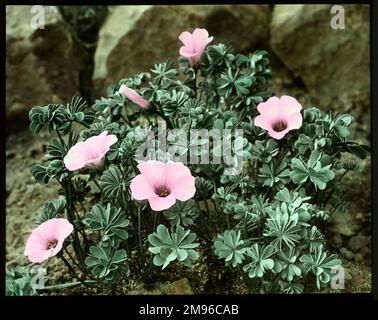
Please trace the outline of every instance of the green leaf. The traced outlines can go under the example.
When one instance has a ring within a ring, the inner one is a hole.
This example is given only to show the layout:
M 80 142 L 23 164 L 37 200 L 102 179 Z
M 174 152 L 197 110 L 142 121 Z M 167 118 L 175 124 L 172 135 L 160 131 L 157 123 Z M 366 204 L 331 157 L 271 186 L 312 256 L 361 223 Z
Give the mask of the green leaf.
M 96 246 L 91 246 L 89 249 L 90 255 L 85 259 L 85 263 L 88 268 L 91 269 L 93 275 L 98 278 L 105 282 L 115 283 L 128 273 L 128 267 L 125 261 L 127 257 L 126 250 L 122 249 L 118 249 L 117 246 L 105 246 L 101 243 Z
M 33 278 L 37 275 L 32 273 L 28 266 L 18 266 L 14 267 L 6 267 L 5 289 L 6 289 L 5 296 L 33 296 L 38 295 L 37 290 L 32 286 Z
M 319 188 L 321 190 L 325 189 L 328 182 L 334 179 L 335 175 L 331 169 L 331 165 L 322 167 L 321 161 L 323 156 L 323 154 L 314 149 L 307 163 L 307 165 L 302 159 L 296 158 L 291 159 L 291 167 L 290 176 L 294 184 L 301 184 L 305 183 L 309 179 L 315 186 L 315 188 Z
M 293 213 L 288 210 L 286 203 L 282 203 L 281 206 L 278 206 L 275 211 L 270 212 L 270 218 L 267 219 L 265 233 L 264 231 L 264 236 L 273 237 L 271 244 L 275 247 L 277 251 L 282 251 L 282 245 L 284 244 L 288 247 L 294 246 L 301 238 L 300 231 L 301 229 L 298 223 L 299 218 L 297 213 Z
M 240 239 L 241 235 L 240 229 L 236 233 L 233 229 L 232 231 L 226 230 L 222 235 L 218 235 L 218 239 L 214 242 L 215 252 L 219 259 L 224 259 L 226 266 L 233 265 L 231 266 L 235 267 L 239 264 L 241 264 L 245 257 L 244 255 L 246 252 L 246 248 L 243 240 Z
M 306 273 L 311 271 L 316 277 L 317 288 L 320 289 L 321 286 L 325 286 L 331 279 L 331 272 L 332 268 L 337 268 L 341 266 L 341 260 L 338 259 L 336 253 L 329 256 L 323 251 L 323 247 L 321 246 L 316 249 L 314 254 L 308 254 L 301 257 L 300 260 L 303 264 L 304 269 Z
M 100 185 L 103 193 L 106 198 L 113 199 L 120 201 L 122 197 L 127 195 L 128 190 L 130 182 L 130 178 L 129 174 L 124 174 L 118 167 L 113 165 L 108 170 L 104 171 L 100 179 Z M 125 167 L 121 170 L 127 170 Z
M 247 248 L 246 255 L 250 257 L 252 261 L 243 267 L 243 271 L 247 273 L 250 278 L 254 278 L 257 277 L 261 278 L 265 274 L 266 270 L 272 270 L 274 266 L 274 261 L 270 258 L 274 252 L 274 248 L 269 245 L 265 247 L 261 247 L 260 245 L 255 243 L 249 248 Z
M 63 216 L 66 206 L 66 200 L 63 198 L 59 199 L 57 199 L 47 202 L 43 205 L 42 213 L 40 214 L 36 220 L 36 222 L 38 225 L 43 223 L 44 222 L 54 218 L 61 217 Z
M 148 235 L 148 241 L 153 246 L 148 248 L 150 252 L 155 255 L 153 262 L 156 266 L 160 266 L 164 269 L 173 261 L 176 259 L 186 266 L 191 266 L 193 262 L 199 258 L 198 254 L 193 250 L 200 244 L 192 242 L 196 239 L 196 234 L 190 232 L 190 230 L 185 231 L 183 227 L 179 226 L 170 233 L 168 229 L 163 225 L 159 225 L 155 233 Z
M 198 213 L 195 204 L 194 200 L 191 199 L 185 202 L 178 201 L 175 205 L 168 209 L 163 212 L 164 216 L 169 220 L 172 227 L 181 225 L 185 227 L 186 226 L 192 225 L 194 223 L 193 219 Z
M 47 167 L 38 164 L 34 164 L 31 168 L 31 172 L 37 182 L 43 184 L 47 184 L 50 178 L 50 177 L 47 171 Z
M 124 240 L 128 238 L 127 226 L 131 223 L 126 217 L 125 214 L 121 209 L 117 209 L 113 207 L 109 204 L 105 207 L 99 204 L 93 206 L 91 210 L 86 216 L 83 222 L 88 225 L 93 231 L 102 230 L 102 238 L 103 246 L 108 246 L 109 244 L 113 246 L 117 238 Z

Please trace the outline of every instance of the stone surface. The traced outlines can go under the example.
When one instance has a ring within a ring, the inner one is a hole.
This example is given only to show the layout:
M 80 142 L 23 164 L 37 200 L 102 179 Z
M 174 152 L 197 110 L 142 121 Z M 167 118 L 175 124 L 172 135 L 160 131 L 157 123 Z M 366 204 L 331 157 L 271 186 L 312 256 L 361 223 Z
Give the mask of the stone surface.
M 179 280 L 171 282 L 158 283 L 149 288 L 145 287 L 142 287 L 128 291 L 127 294 L 130 295 L 159 295 L 163 294 L 170 295 L 182 295 L 193 294 L 193 292 L 188 279 L 184 278 Z
M 330 243 L 332 247 L 337 248 L 338 248 L 342 247 L 343 243 L 343 241 L 342 236 L 338 233 L 337 233 L 333 235 L 331 239 L 331 243 Z
M 196 6 L 188 5 L 180 6 L 146 5 L 144 6 L 118 6 L 110 7 L 109 14 L 106 21 L 100 31 L 98 45 L 95 55 L 95 66 L 93 78 L 96 86 L 101 93 L 105 92 L 106 86 L 117 82 L 124 77 L 130 76 L 137 72 L 148 71 L 153 65 L 169 58 L 177 58 L 180 45 L 178 37 L 181 32 L 186 30 L 191 31 L 197 27 L 205 27 L 214 38 L 214 43 L 223 42 L 234 46 L 238 50 L 260 49 L 261 44 L 268 41 L 269 35 L 269 21 L 271 12 L 268 5 L 230 5 L 210 6 L 202 5 Z
M 45 14 L 45 29 L 33 29 L 30 22 L 35 13 L 31 13 L 31 6 L 6 6 L 6 120 L 27 120 L 29 109 L 34 105 L 54 103 L 70 100 L 71 96 L 77 92 L 78 84 L 78 78 L 75 67 L 76 60 L 72 52 L 72 41 L 58 10 L 53 6 L 44 6 Z
M 354 254 L 346 248 L 345 249 L 344 247 L 340 249 L 340 253 L 345 259 L 349 260 L 353 260 L 354 256 Z
M 331 220 L 330 231 L 333 233 L 337 233 L 349 237 L 355 235 L 357 231 L 358 231 L 360 227 L 356 222 L 352 212 L 347 211 L 345 212 L 337 211 L 331 216 Z
M 183 278 L 183 279 L 178 280 L 171 283 L 161 284 L 160 288 L 163 294 L 174 295 L 182 295 L 193 294 L 193 292 L 189 282 L 187 278 Z
M 370 44 L 369 5 L 343 5 L 345 14 L 345 29 L 332 29 L 330 24 L 331 18 L 335 15 L 330 13 L 331 5 L 275 5 L 270 26 L 271 46 L 273 50 L 287 67 L 298 77 L 302 80 L 306 88 L 313 93 L 314 101 L 324 104 L 326 108 L 333 107 L 328 105 L 331 101 L 343 98 L 344 100 L 359 99 L 370 101 Z
M 357 252 L 364 247 L 369 246 L 371 242 L 371 237 L 360 235 L 352 237 L 349 241 L 349 247 L 351 251 L 356 252 Z

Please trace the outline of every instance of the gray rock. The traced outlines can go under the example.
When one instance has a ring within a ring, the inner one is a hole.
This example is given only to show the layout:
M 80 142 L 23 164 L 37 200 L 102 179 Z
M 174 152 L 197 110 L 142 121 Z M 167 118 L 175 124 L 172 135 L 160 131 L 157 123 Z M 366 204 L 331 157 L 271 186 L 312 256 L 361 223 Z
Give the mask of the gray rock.
M 348 246 L 351 251 L 356 252 L 357 252 L 364 247 L 370 245 L 371 241 L 371 237 L 368 236 L 359 235 L 352 237 L 349 241 L 349 242 Z
M 26 120 L 31 106 L 36 105 L 61 102 L 69 100 L 71 96 L 77 92 L 78 84 L 78 75 L 75 70 L 76 60 L 72 51 L 72 41 L 63 21 L 56 7 L 52 6 L 44 6 L 45 18 L 45 29 L 34 29 L 31 25 L 31 20 L 36 14 L 31 12 L 31 6 L 6 6 L 6 120 Z
M 340 253 L 345 259 L 349 260 L 353 260 L 354 258 L 354 254 L 346 248 L 344 247 L 340 249 Z
M 271 11 L 268 5 L 232 5 L 210 6 L 203 5 L 195 6 L 189 5 L 179 6 L 147 5 L 141 6 L 118 6 L 110 7 L 107 19 L 100 30 L 98 44 L 95 55 L 95 65 L 93 77 L 94 84 L 103 95 L 107 86 L 116 83 L 121 79 L 132 75 L 138 72 L 147 71 L 155 64 L 170 58 L 176 59 L 179 54 L 180 43 L 178 37 L 183 30 L 191 31 L 197 27 L 205 27 L 214 38 L 214 43 L 223 42 L 234 46 L 238 50 L 254 49 L 268 39 L 269 29 L 269 23 Z
M 335 15 L 330 12 L 332 5 L 275 5 L 270 26 L 272 48 L 286 66 L 297 76 L 301 79 L 309 92 L 313 92 L 315 102 L 325 104 L 325 108 L 329 108 L 328 104 L 343 97 L 347 101 L 357 96 L 362 100 L 369 101 L 370 93 L 370 38 L 369 9 L 368 5 L 355 4 L 357 5 L 343 5 L 345 12 L 345 29 L 333 29 L 330 24 L 331 18 Z
M 337 234 L 334 234 L 331 240 L 331 243 L 330 243 L 334 248 L 338 248 L 342 247 L 343 243 L 343 241 L 342 237 L 339 233 L 335 233 Z
M 359 224 L 357 224 L 352 212 L 348 211 L 344 212 L 338 211 L 334 212 L 331 217 L 330 231 L 336 234 L 340 234 L 341 235 L 350 237 L 356 234 L 360 227 Z
M 170 295 L 180 295 L 193 294 L 193 292 L 189 282 L 187 278 L 185 278 L 172 282 L 167 282 L 154 284 L 153 286 L 148 288 L 144 286 L 142 287 L 127 291 L 127 294 L 132 295 L 159 295 L 163 294 Z
M 193 292 L 189 282 L 187 278 L 183 278 L 183 279 L 178 280 L 171 283 L 161 284 L 160 288 L 163 294 L 174 295 L 182 295 L 193 294 Z

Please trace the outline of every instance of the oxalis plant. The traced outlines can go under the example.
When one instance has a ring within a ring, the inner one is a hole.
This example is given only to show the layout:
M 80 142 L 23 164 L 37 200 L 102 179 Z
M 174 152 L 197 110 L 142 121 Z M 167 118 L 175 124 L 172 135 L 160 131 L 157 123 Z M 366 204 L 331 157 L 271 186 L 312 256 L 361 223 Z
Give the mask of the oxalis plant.
M 329 252 L 324 234 L 331 215 L 343 206 L 343 179 L 346 174 L 358 168 L 357 162 L 342 162 L 342 153 L 350 153 L 359 158 L 365 158 L 370 148 L 349 140 L 349 130 L 354 118 L 346 114 L 324 114 L 316 107 L 303 107 L 295 98 L 288 96 L 275 97 L 269 90 L 268 81 L 271 75 L 267 52 L 260 51 L 247 55 L 235 53 L 233 48 L 224 44 L 214 44 L 206 29 L 195 29 L 193 33 L 183 32 L 178 38 L 183 44 L 179 51 L 178 68 L 171 59 L 155 65 L 152 69 L 121 80 L 107 89 L 107 96 L 97 100 L 91 107 L 81 97 L 73 97 L 69 103 L 33 107 L 29 113 L 31 133 L 49 132 L 54 137 L 47 146 L 44 162 L 31 167 L 32 174 L 39 183 L 47 184 L 53 179 L 59 183 L 59 198 L 46 202 L 36 220 L 36 226 L 26 242 L 25 255 L 32 264 L 40 264 L 54 256 L 59 257 L 72 275 L 72 282 L 31 288 L 28 266 L 7 270 L 7 294 L 34 294 L 42 290 L 64 288 L 77 285 L 111 287 L 131 276 L 138 277 L 145 282 L 154 282 L 159 272 L 174 272 L 177 264 L 192 268 L 201 263 L 201 254 L 207 250 L 199 239 L 210 240 L 213 244 L 212 253 L 228 268 L 233 268 L 240 273 L 251 293 L 298 293 L 319 290 L 327 285 L 341 264 L 336 254 Z

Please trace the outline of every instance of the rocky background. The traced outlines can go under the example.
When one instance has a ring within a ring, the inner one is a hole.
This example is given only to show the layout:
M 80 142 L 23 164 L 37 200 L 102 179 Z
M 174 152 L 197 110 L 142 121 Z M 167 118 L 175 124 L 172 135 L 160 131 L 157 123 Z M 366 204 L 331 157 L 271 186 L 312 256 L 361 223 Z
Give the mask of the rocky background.
M 23 254 L 24 245 L 37 213 L 44 202 L 57 196 L 57 187 L 50 183 L 48 187 L 36 184 L 29 170 L 31 164 L 41 161 L 48 136 L 39 137 L 31 136 L 28 130 L 28 112 L 32 106 L 69 101 L 72 95 L 78 94 L 84 97 L 91 103 L 105 93 L 107 86 L 135 73 L 149 70 L 154 64 L 169 58 L 177 58 L 180 45 L 177 37 L 182 31 L 204 26 L 217 41 L 233 45 L 237 51 L 244 53 L 265 49 L 270 53 L 272 73 L 271 85 L 277 95 L 287 94 L 295 96 L 305 106 L 317 105 L 325 111 L 347 112 L 354 115 L 353 140 L 370 145 L 370 50 L 369 5 L 345 5 L 345 29 L 331 29 L 330 22 L 332 17 L 330 5 L 275 5 L 159 6 L 141 5 L 137 6 L 99 6 L 65 7 L 45 6 L 45 29 L 34 30 L 29 23 L 34 15 L 30 6 L 6 6 L 6 118 L 7 122 L 6 163 L 6 244 L 7 264 L 26 264 Z M 346 291 L 355 292 L 370 291 L 371 239 L 371 211 L 370 158 L 362 162 L 360 170 L 345 182 L 350 185 L 349 203 L 346 212 L 335 212 L 328 236 L 334 249 L 343 258 L 347 271 Z M 187 274 L 185 279 L 171 278 L 178 281 L 178 287 L 161 284 L 163 289 L 155 288 L 149 291 L 134 284 L 127 293 L 155 293 L 222 292 L 227 293 L 243 292 L 243 288 L 222 288 L 222 275 L 209 275 L 205 269 Z M 200 283 L 195 283 L 198 276 L 202 279 Z M 57 268 L 51 263 L 52 271 Z

